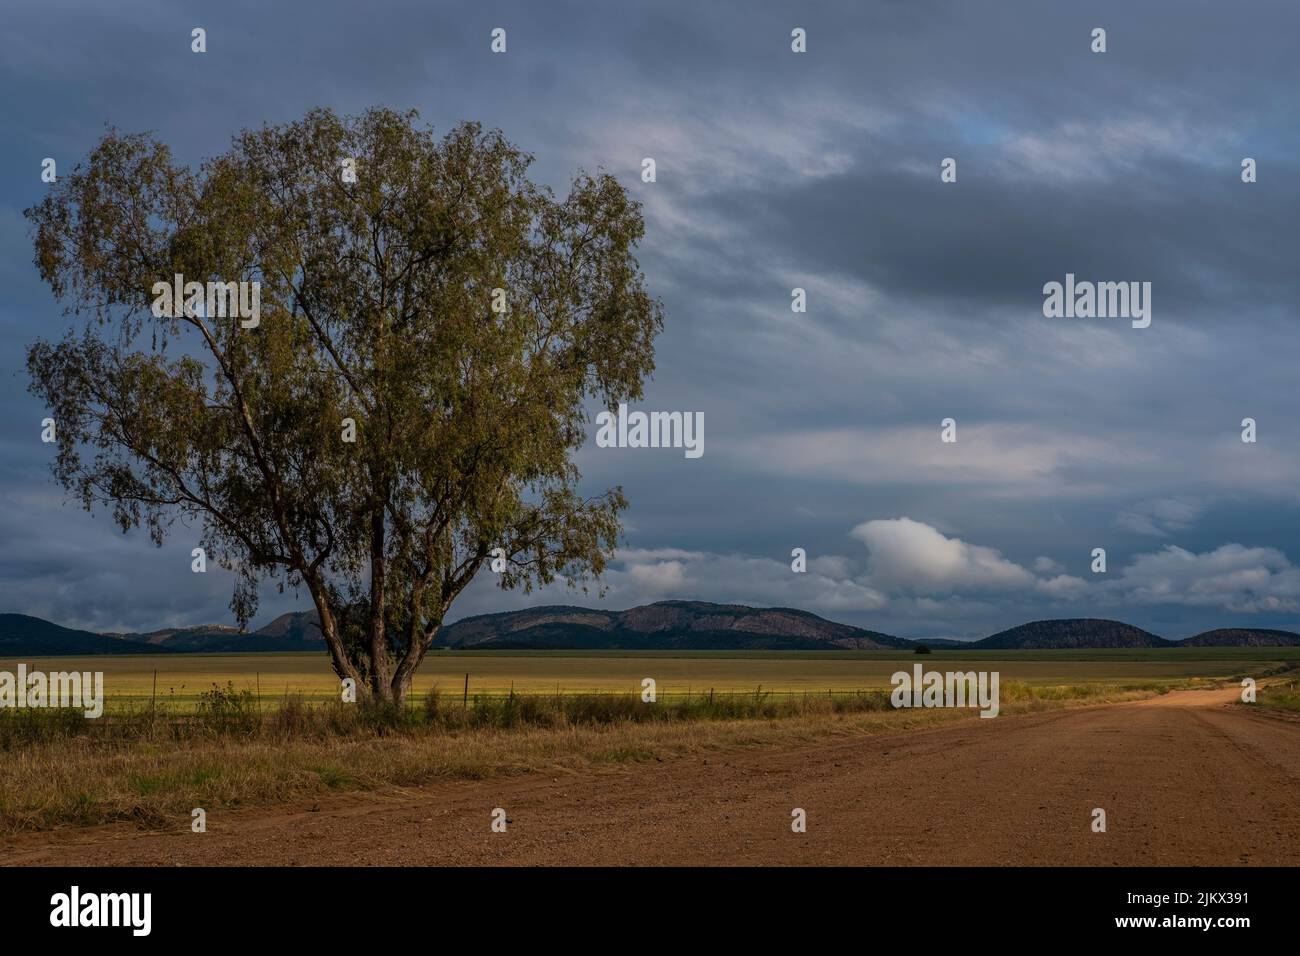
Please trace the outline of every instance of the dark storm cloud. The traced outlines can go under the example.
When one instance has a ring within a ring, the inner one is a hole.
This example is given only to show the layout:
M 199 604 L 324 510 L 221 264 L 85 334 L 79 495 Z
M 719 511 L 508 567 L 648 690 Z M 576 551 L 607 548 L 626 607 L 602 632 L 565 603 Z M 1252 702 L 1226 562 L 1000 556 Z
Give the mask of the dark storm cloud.
M 645 407 L 704 411 L 706 455 L 692 462 L 671 451 L 586 448 L 579 459 L 591 491 L 621 483 L 631 500 L 626 552 L 609 578 L 613 605 L 674 596 L 790 604 L 897 633 L 972 636 L 1029 618 L 1102 612 L 1177 635 L 1233 621 L 1296 627 L 1293 560 L 1300 562 L 1294 379 L 1300 191 L 1294 38 L 1300 14 L 1291 3 L 877 3 L 162 4 L 116 10 L 85 2 L 11 3 L 0 51 L 5 144 L 0 157 L 0 536 L 0 607 L 108 629 L 228 619 L 229 576 L 190 574 L 187 531 L 159 549 L 61 501 L 37 435 L 44 411 L 25 393 L 24 348 L 37 337 L 58 337 L 66 323 L 35 274 L 22 209 L 40 199 L 39 160 L 54 155 L 64 170 L 91 149 L 106 124 L 156 133 L 188 164 L 223 150 L 239 128 L 294 119 L 310 108 L 416 107 L 436 127 L 476 118 L 536 155 L 535 176 L 560 191 L 578 169 L 609 168 L 645 204 L 648 228 L 640 259 L 668 317 Z M 1071 271 L 1082 279 L 1151 281 L 1153 327 L 1043 318 L 1041 286 Z M 946 561 L 952 576 L 928 588 L 881 571 L 886 553 L 902 564 Z M 498 593 L 485 578 L 455 612 L 479 613 L 539 600 Z M 957 417 L 962 437 L 947 458 L 936 455 L 939 419 Z M 1087 556 L 1099 544 L 1111 551 L 1112 580 L 1089 575 Z M 1236 441 L 1245 415 L 1261 422 L 1258 446 Z M 296 605 L 293 597 L 267 593 L 262 617 Z M 809 575 L 789 573 L 793 546 L 809 550 Z M 489 54 L 489 30 L 508 29 L 509 53 Z M 1241 157 L 1259 160 L 1259 183 L 1240 183 Z M 208 30 L 208 54 L 189 53 L 191 27 Z M 789 53 L 791 27 L 808 30 L 808 54 Z M 1090 29 L 1108 29 L 1108 53 L 1088 52 Z M 790 313 L 792 287 L 808 289 L 809 313 Z M 938 162 L 957 159 L 958 183 L 939 183 Z M 638 181 L 643 156 L 657 159 L 659 182 Z M 1232 589 L 1243 578 L 1259 581 L 1259 594 Z M 548 592 L 541 600 L 594 600 Z
M 1269 185 L 1242 198 L 1237 154 L 1225 152 L 1217 168 L 1195 166 L 1160 155 L 1150 157 L 1151 164 L 1094 181 L 1040 181 L 989 172 L 978 165 L 982 158 L 998 162 L 991 149 L 983 152 L 951 144 L 927 155 L 958 155 L 960 190 L 938 182 L 936 160 L 924 174 L 862 167 L 775 193 L 766 187 L 718 197 L 709 212 L 728 221 L 747 223 L 749 233 L 772 245 L 797 268 L 854 276 L 893 296 L 970 310 L 998 306 L 1036 312 L 1042 307 L 1042 284 L 1074 272 L 1078 279 L 1150 280 L 1160 296 L 1156 306 L 1163 317 L 1222 319 L 1245 306 L 1266 317 L 1300 300 L 1300 273 L 1290 267 L 1300 205 L 1300 180 L 1294 167 L 1272 167 Z

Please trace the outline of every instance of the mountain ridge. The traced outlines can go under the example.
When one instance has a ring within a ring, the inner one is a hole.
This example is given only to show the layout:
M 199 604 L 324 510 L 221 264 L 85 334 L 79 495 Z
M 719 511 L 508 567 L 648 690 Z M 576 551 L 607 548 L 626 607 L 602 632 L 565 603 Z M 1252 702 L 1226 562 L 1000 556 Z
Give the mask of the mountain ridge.
M 1008 650 L 1300 646 L 1300 634 L 1276 629 L 1222 628 L 1205 631 L 1181 641 L 1172 641 L 1121 621 L 1098 618 L 1066 618 L 1028 622 L 975 641 L 908 639 L 829 620 L 800 609 L 670 599 L 617 611 L 568 605 L 551 605 L 465 617 L 441 629 L 434 642 L 433 649 L 529 650 L 912 650 L 923 644 L 935 650 Z M 324 650 L 324 642 L 313 610 L 283 613 L 257 630 L 243 631 L 228 625 L 200 625 L 139 632 L 101 634 L 63 627 L 26 614 L 0 614 L 0 657 L 142 653 L 226 653 Z
M 610 649 L 758 649 L 781 650 L 814 649 L 896 649 L 916 646 L 906 639 L 830 621 L 810 612 L 789 608 L 756 608 L 745 605 L 690 601 L 664 601 L 617 611 L 557 605 L 464 618 L 442 629 L 434 645 L 459 649 L 561 649 L 559 642 L 568 642 L 567 649 L 603 647 Z
M 155 653 L 171 653 L 168 649 L 141 641 L 125 641 L 115 636 L 64 627 L 34 616 L 12 613 L 0 613 L 0 657 L 94 655 L 106 654 Z
M 1221 628 L 1203 632 L 1178 643 L 1182 646 L 1300 646 L 1300 635 L 1294 632 L 1271 629 L 1241 628 Z

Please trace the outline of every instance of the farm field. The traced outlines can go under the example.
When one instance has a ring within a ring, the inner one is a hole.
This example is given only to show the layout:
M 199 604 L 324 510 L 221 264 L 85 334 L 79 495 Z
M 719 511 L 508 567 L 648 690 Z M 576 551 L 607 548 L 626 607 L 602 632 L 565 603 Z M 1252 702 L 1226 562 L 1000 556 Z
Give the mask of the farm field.
M 887 688 L 892 673 L 919 663 L 928 669 L 998 670 L 1003 681 L 1021 681 L 1032 686 L 1085 684 L 1146 685 L 1257 674 L 1300 659 L 1300 648 L 1189 648 L 1183 649 L 1056 651 L 936 651 L 929 655 L 892 651 L 803 652 L 558 651 L 431 651 L 415 680 L 416 698 L 435 688 L 444 695 L 460 697 L 468 684 L 469 697 L 514 694 L 640 693 L 642 678 L 654 677 L 660 696 L 717 692 L 825 693 Z M 21 659 L 30 669 L 103 671 L 109 710 L 156 701 L 184 710 L 194 707 L 200 695 L 214 684 L 255 692 L 264 707 L 272 707 L 288 694 L 322 701 L 336 696 L 339 685 L 323 653 L 60 657 Z M 0 670 L 15 670 L 20 659 L 0 659 Z

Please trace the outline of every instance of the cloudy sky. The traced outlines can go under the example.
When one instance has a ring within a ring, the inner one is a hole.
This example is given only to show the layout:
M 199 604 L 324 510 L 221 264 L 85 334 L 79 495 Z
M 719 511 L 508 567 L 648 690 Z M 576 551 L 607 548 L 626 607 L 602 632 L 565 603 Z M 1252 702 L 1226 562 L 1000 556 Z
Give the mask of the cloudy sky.
M 828 3 L 555 3 L 312 3 L 307 17 L 287 4 L 154 2 L 125 5 L 12 0 L 0 44 L 0 402 L 0 608 L 101 630 L 229 621 L 230 576 L 192 574 L 183 532 L 159 549 L 66 501 L 47 473 L 51 446 L 40 443 L 41 406 L 26 393 L 23 349 L 36 337 L 59 337 L 67 321 L 37 276 L 23 210 L 43 196 L 42 158 L 70 169 L 111 125 L 153 132 L 189 164 L 224 150 L 239 128 L 288 121 L 319 104 L 352 113 L 373 105 L 416 108 L 436 128 L 478 119 L 536 155 L 535 178 L 561 189 L 577 169 L 608 169 L 644 203 L 648 224 L 640 262 L 667 315 L 644 408 L 704 412 L 705 455 L 687 460 L 680 450 L 586 448 L 579 457 L 586 491 L 622 484 L 632 504 L 604 603 L 617 609 L 665 597 L 793 606 L 902 636 L 978 637 L 1031 618 L 1116 616 L 1175 639 L 1225 624 L 1300 629 L 1300 416 L 1298 60 L 1293 50 L 1300 12 L 1293 2 L 999 2 L 900 0 Z M 1042 286 L 1069 273 L 1088 280 L 1151 282 L 1152 324 L 1135 330 L 1127 320 L 1044 318 Z M 578 594 L 505 595 L 484 578 L 462 597 L 452 617 L 543 602 L 597 603 Z M 305 596 L 266 594 L 259 620 L 308 603 Z M 191 28 L 206 28 L 208 53 L 190 53 Z M 791 572 L 792 548 L 807 549 L 808 573 Z M 790 311 L 792 288 L 807 289 L 807 313 Z M 489 51 L 494 27 L 507 29 L 507 53 Z M 1241 182 L 1242 158 L 1257 160 L 1258 183 Z M 957 443 L 940 442 L 940 421 L 957 420 Z M 791 53 L 792 28 L 807 30 L 807 53 Z M 1107 52 L 1090 52 L 1092 28 L 1106 28 Z M 939 181 L 943 158 L 957 159 L 957 182 Z M 1108 572 L 1091 573 L 1091 551 L 1106 548 Z M 1244 417 L 1258 421 L 1258 442 L 1240 441 Z M 640 181 L 642 158 L 656 159 L 657 182 Z

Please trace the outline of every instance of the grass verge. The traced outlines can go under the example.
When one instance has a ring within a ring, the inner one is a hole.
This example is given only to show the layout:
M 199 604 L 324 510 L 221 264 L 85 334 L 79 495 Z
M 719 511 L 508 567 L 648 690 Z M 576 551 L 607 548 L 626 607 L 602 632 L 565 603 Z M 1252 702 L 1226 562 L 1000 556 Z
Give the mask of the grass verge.
M 1257 706 L 1274 709 L 1300 713 L 1300 682 L 1293 680 L 1289 682 L 1273 683 L 1259 687 L 1257 695 Z

